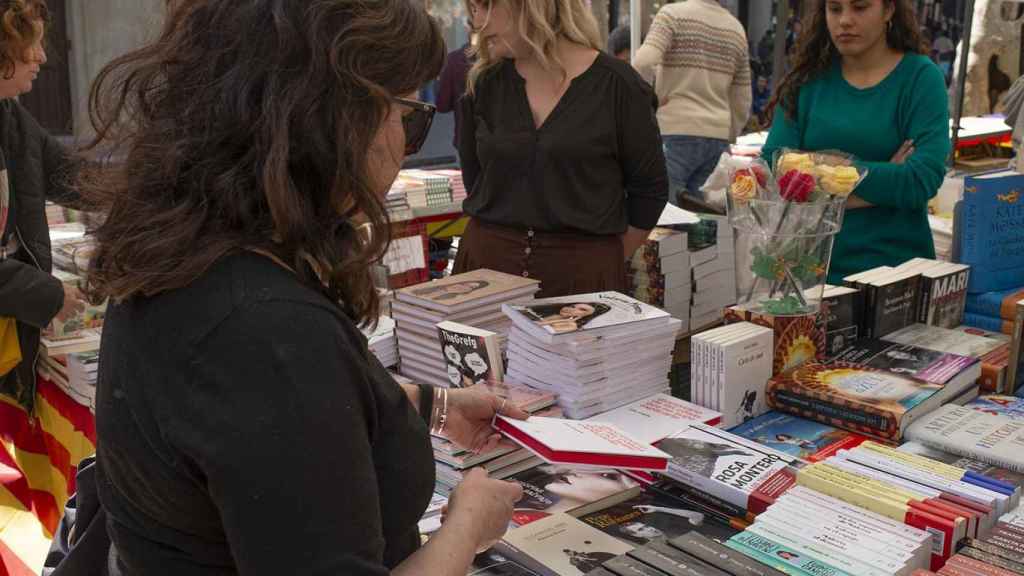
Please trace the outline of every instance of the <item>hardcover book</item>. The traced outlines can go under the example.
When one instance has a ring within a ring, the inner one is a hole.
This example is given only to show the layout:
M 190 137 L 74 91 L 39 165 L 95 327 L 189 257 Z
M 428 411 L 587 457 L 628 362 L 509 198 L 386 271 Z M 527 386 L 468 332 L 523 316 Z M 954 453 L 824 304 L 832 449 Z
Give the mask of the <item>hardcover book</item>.
M 968 294 L 967 287 L 970 275 L 970 267 L 962 264 L 938 263 L 922 272 L 921 281 L 921 294 L 916 321 L 929 325 L 947 328 L 954 328 L 962 324 Z
M 856 447 L 869 438 L 864 436 L 818 422 L 783 413 L 772 411 L 729 430 L 732 433 L 809 462 L 821 461 L 830 457 L 840 450 Z
M 670 455 L 630 436 L 614 425 L 598 422 L 584 422 L 552 418 L 534 417 L 525 421 L 496 416 L 493 426 L 512 440 L 533 452 L 549 463 L 597 467 L 660 471 L 667 467 Z
M 690 403 L 667 394 L 657 394 L 614 410 L 592 417 L 587 421 L 608 423 L 618 427 L 640 441 L 653 444 L 667 437 L 673 433 L 694 423 L 701 423 L 714 426 L 720 423 L 722 415 L 718 412 Z
M 630 499 L 640 494 L 640 485 L 627 475 L 611 469 L 597 470 L 573 469 L 557 465 L 543 464 L 515 473 L 506 479 L 520 484 L 523 489 L 523 496 L 514 506 L 512 522 L 517 525 L 525 525 L 555 513 L 564 512 L 575 516 L 584 515 Z
M 962 389 L 964 382 L 975 382 L 980 375 L 980 364 L 977 358 L 935 351 L 913 345 L 893 343 L 886 340 L 865 339 L 846 349 L 834 358 L 834 362 L 854 364 L 895 374 L 905 375 L 929 383 L 941 385 L 951 384 Z
M 437 325 L 438 335 L 447 366 L 447 374 L 452 387 L 459 388 L 487 382 L 501 382 L 504 378 L 504 363 L 501 351 L 499 334 L 489 331 L 453 322 L 442 322 Z
M 974 382 L 964 381 L 959 387 L 926 382 L 909 376 L 849 362 L 831 362 L 826 364 L 809 364 L 783 375 L 774 377 L 769 381 L 767 396 L 769 404 L 772 408 L 856 432 L 891 440 L 900 439 L 912 421 L 964 393 Z
M 600 569 L 603 564 L 631 550 L 632 546 L 612 537 L 565 514 L 556 514 L 527 525 L 511 530 L 494 549 L 502 555 L 543 575 L 570 576 L 582 576 L 594 570 Z
M 695 425 L 674 434 L 657 445 L 673 457 L 664 475 L 680 483 L 687 484 L 756 514 L 763 511 L 782 493 L 792 485 L 792 478 L 786 475 L 786 468 L 793 460 L 767 448 L 762 451 L 751 448 L 753 444 L 726 432 L 700 425 Z
M 623 294 L 615 292 L 596 293 L 536 300 L 527 305 L 503 305 L 502 309 L 515 325 L 535 338 L 547 343 L 554 343 L 581 335 L 607 333 L 621 328 L 640 329 L 644 326 L 664 325 L 671 317 L 668 313 Z
M 826 288 L 822 296 L 822 308 L 826 316 L 826 355 L 831 357 L 858 340 L 861 336 L 861 320 L 864 314 L 864 301 L 863 294 L 860 290 L 843 286 L 831 286 Z
M 677 500 L 649 493 L 643 493 L 631 499 L 579 517 L 581 521 L 619 539 L 637 546 L 641 546 L 656 540 L 675 538 L 695 530 L 712 539 L 722 543 L 740 531 L 710 518 L 700 510 L 682 507 Z
M 1014 420 L 1024 420 L 1024 399 L 1015 396 L 995 395 L 987 395 L 978 397 L 964 406 L 990 414 L 1004 416 Z
M 962 406 L 946 405 L 921 418 L 907 429 L 907 439 L 941 450 L 967 457 L 1024 474 L 1024 421 L 1014 420 L 1004 416 L 990 414 Z
M 1024 187 L 1024 176 L 1011 170 L 1004 170 L 965 178 L 963 198 L 960 205 L 959 237 L 954 240 L 959 244 L 959 262 L 971 265 L 974 271 L 970 278 L 968 289 L 970 293 L 988 292 L 1016 287 L 1024 285 L 1024 203 L 1021 198 Z
M 773 358 L 773 376 L 791 370 L 808 362 L 823 361 L 826 357 L 827 316 L 823 311 L 813 315 L 793 316 L 775 316 L 753 312 L 738 306 L 725 309 L 725 320 L 726 324 L 743 321 L 771 328 L 773 332 L 774 351 Z
M 966 311 L 975 314 L 1012 321 L 1016 316 L 1016 303 L 1024 299 L 1024 288 L 1015 287 L 1008 290 L 971 294 L 967 297 Z

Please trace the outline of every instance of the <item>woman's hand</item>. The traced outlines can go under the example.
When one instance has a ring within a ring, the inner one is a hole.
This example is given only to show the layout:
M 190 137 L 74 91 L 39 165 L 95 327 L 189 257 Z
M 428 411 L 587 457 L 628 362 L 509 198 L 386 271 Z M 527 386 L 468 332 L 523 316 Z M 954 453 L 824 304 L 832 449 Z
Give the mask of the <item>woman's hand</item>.
M 75 315 L 84 312 L 86 306 L 83 298 L 79 290 L 73 286 L 64 284 L 64 303 L 56 318 L 62 322 L 66 322 Z
M 890 162 L 894 164 L 903 164 L 915 151 L 914 143 L 912 139 L 909 139 L 904 142 L 891 159 Z
M 505 533 L 514 511 L 514 505 L 522 496 L 523 490 L 519 483 L 490 479 L 482 468 L 474 468 L 467 473 L 464 479 L 453 492 L 443 518 L 443 525 L 448 528 L 457 528 L 464 534 L 476 538 L 475 546 L 478 551 L 489 547 L 499 540 Z
M 516 419 L 525 420 L 528 414 L 495 395 L 471 389 L 448 389 L 448 414 L 442 435 L 464 449 L 479 453 L 494 450 L 502 437 L 493 429 L 492 422 L 496 414 Z M 441 399 L 435 398 L 435 408 L 441 408 Z
M 643 230 L 632 227 L 629 227 L 626 233 L 621 236 L 624 253 L 624 261 L 630 261 L 634 254 L 646 241 L 650 234 L 650 230 Z

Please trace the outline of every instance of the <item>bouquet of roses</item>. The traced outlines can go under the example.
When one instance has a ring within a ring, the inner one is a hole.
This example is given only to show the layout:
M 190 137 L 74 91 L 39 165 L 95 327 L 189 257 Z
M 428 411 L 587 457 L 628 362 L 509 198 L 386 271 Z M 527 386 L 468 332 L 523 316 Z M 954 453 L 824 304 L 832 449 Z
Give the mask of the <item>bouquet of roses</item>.
M 772 171 L 763 160 L 757 160 L 748 168 L 738 169 L 732 174 L 728 197 L 730 223 L 747 241 L 749 274 L 740 269 L 739 296 L 740 304 L 754 304 L 767 313 L 780 315 L 814 313 L 820 298 L 820 289 L 814 298 L 814 288 L 824 286 L 832 244 L 832 237 L 840 230 L 846 199 L 866 177 L 866 171 L 856 166 L 851 156 L 834 152 L 813 153 L 784 149 L 776 154 Z

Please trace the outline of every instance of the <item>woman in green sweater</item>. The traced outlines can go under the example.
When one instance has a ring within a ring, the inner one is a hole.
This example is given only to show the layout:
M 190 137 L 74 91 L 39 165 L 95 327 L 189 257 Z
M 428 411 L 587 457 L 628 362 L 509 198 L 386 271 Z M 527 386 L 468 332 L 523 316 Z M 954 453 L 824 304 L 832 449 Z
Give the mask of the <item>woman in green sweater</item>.
M 770 161 L 781 147 L 811 151 L 838 150 L 854 155 L 869 174 L 848 201 L 843 228 L 836 239 L 829 276 L 830 283 L 840 283 L 843 277 L 882 265 L 896 265 L 914 257 L 934 257 L 934 245 L 927 217 L 927 205 L 942 183 L 950 147 L 948 105 L 943 73 L 927 58 L 928 48 L 922 39 L 910 0 L 819 0 L 808 17 L 794 57 L 792 69 L 780 85 L 773 104 L 774 118 L 763 154 Z

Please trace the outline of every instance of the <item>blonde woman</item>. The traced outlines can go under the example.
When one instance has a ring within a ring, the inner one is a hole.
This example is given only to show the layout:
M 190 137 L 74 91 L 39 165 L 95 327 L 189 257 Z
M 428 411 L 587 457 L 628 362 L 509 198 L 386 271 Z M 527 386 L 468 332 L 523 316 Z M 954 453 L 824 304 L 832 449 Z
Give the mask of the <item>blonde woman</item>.
M 459 149 L 468 196 L 463 209 L 472 218 L 462 242 L 455 266 L 457 272 L 488 268 L 541 280 L 542 297 L 625 289 L 625 260 L 643 243 L 667 202 L 668 181 L 656 117 L 657 102 L 652 90 L 628 64 L 601 52 L 598 27 L 583 0 L 466 0 L 478 39 L 477 59 L 469 74 L 467 95 L 464 99 Z

